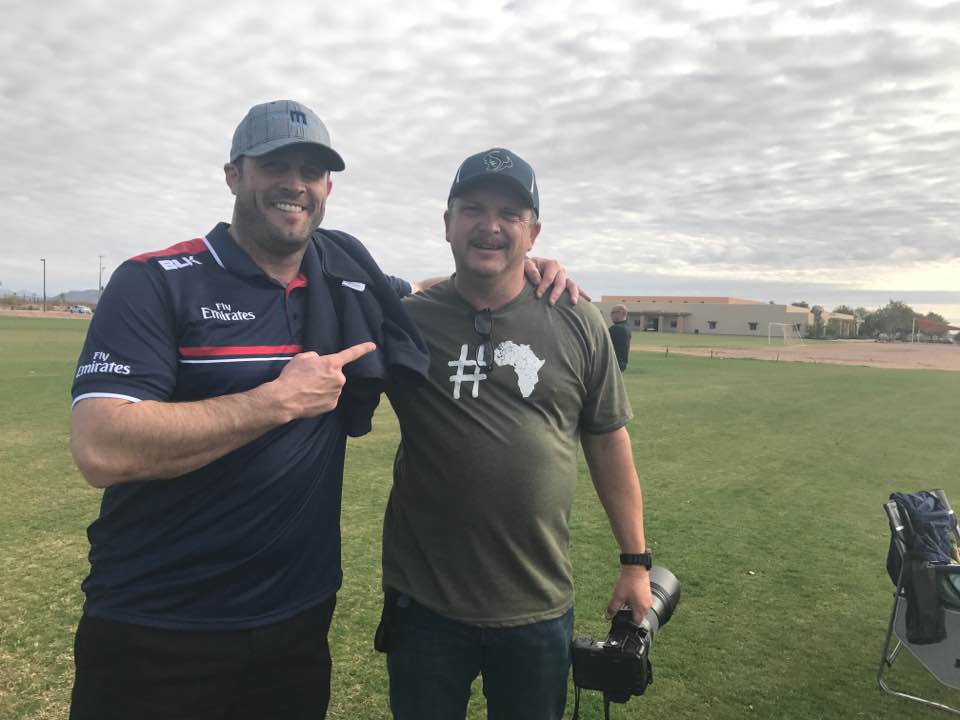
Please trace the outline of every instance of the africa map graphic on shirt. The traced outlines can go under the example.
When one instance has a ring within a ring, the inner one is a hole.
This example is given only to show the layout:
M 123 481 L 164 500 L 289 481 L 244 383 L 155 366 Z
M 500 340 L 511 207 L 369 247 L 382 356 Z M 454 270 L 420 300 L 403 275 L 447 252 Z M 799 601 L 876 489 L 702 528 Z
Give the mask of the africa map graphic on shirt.
M 493 361 L 497 366 L 511 366 L 516 374 L 517 384 L 522 396 L 526 398 L 530 396 L 539 380 L 539 371 L 546 361 L 539 358 L 534 354 L 529 345 L 515 343 L 511 341 L 504 341 L 495 349 Z M 453 385 L 452 396 L 459 401 L 461 397 L 461 385 L 466 383 L 472 386 L 470 394 L 474 398 L 479 397 L 480 383 L 488 379 L 488 374 L 482 371 L 484 365 L 483 346 L 477 347 L 477 360 L 468 359 L 469 345 L 465 343 L 461 346 L 459 359 L 447 362 L 448 366 L 455 369 L 455 373 L 448 378 Z
M 512 366 L 517 376 L 518 386 L 524 398 L 529 397 L 533 391 L 539 379 L 539 370 L 543 367 L 545 360 L 539 358 L 534 354 L 529 345 L 519 345 L 511 341 L 504 341 L 496 349 L 494 353 L 494 361 L 497 366 Z

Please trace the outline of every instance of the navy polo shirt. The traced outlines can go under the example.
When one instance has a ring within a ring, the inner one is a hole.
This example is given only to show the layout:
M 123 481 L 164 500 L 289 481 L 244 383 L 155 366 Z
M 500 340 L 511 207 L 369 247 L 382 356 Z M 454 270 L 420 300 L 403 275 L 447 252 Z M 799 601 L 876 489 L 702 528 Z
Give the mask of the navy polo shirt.
M 82 586 L 86 594 L 85 612 L 92 617 L 173 629 L 236 629 L 276 622 L 323 602 L 337 591 L 341 581 L 339 517 L 345 438 L 342 415 L 338 410 L 319 417 L 293 421 L 195 471 L 178 478 L 124 483 L 105 489 L 98 519 L 88 529 L 91 571 Z M 223 223 L 204 237 L 132 258 L 116 269 L 98 305 L 78 365 L 73 386 L 74 403 L 96 397 L 115 397 L 134 401 L 192 401 L 248 390 L 276 378 L 290 358 L 303 349 L 308 278 L 302 274 L 286 287 L 266 275 L 234 241 Z M 332 300 L 314 306 L 314 313 L 330 314 L 308 319 L 324 327 L 317 352 L 324 355 L 342 349 Z M 310 277 L 309 283 L 325 283 L 324 277 Z

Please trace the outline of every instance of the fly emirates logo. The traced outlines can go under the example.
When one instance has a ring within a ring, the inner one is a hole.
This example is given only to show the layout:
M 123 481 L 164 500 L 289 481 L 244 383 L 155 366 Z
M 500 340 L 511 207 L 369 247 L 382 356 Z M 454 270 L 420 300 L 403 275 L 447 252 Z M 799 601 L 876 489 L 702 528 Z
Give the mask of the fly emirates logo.
M 131 369 L 129 365 L 121 364 L 110 361 L 110 353 L 97 351 L 93 353 L 93 358 L 92 362 L 81 365 L 78 367 L 75 378 L 78 378 L 84 375 L 94 373 L 107 373 L 121 375 L 130 375 Z
M 230 322 L 235 321 L 248 321 L 256 319 L 256 315 L 248 311 L 233 311 L 231 304 L 218 302 L 214 304 L 214 308 L 202 306 L 201 311 L 203 319 L 212 319 Z

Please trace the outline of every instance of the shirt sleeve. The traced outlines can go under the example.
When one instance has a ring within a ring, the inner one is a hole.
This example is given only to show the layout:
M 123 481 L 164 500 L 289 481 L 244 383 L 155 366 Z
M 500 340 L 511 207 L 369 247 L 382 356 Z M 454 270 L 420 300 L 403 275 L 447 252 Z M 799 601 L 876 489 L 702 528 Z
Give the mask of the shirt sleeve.
M 391 288 L 397 295 L 400 299 L 406 297 L 412 293 L 412 288 L 409 282 L 401 278 L 395 276 L 384 274 L 385 279 Z
M 629 422 L 633 415 L 623 378 L 609 332 L 600 313 L 593 305 L 585 304 L 582 311 L 590 358 L 586 378 L 586 396 L 580 418 L 581 430 L 591 434 L 601 434 L 615 431 Z
M 78 363 L 72 387 L 73 403 L 92 397 L 117 397 L 135 402 L 143 400 L 167 400 L 172 396 L 177 374 L 177 355 L 174 313 L 167 289 L 151 264 L 128 260 L 114 272 L 96 308 Z

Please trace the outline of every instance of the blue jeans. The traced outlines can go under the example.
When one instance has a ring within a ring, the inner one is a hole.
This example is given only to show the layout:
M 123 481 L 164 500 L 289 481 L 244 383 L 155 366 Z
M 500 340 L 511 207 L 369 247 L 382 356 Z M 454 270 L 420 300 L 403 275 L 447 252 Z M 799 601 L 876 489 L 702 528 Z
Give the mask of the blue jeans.
M 512 627 L 479 627 L 458 622 L 432 612 L 405 595 L 400 595 L 393 610 L 393 645 L 387 659 L 390 682 L 390 701 L 394 720 L 461 720 L 465 717 L 472 681 L 481 673 L 489 720 L 562 720 L 566 702 L 573 620 L 573 609 L 553 620 Z

